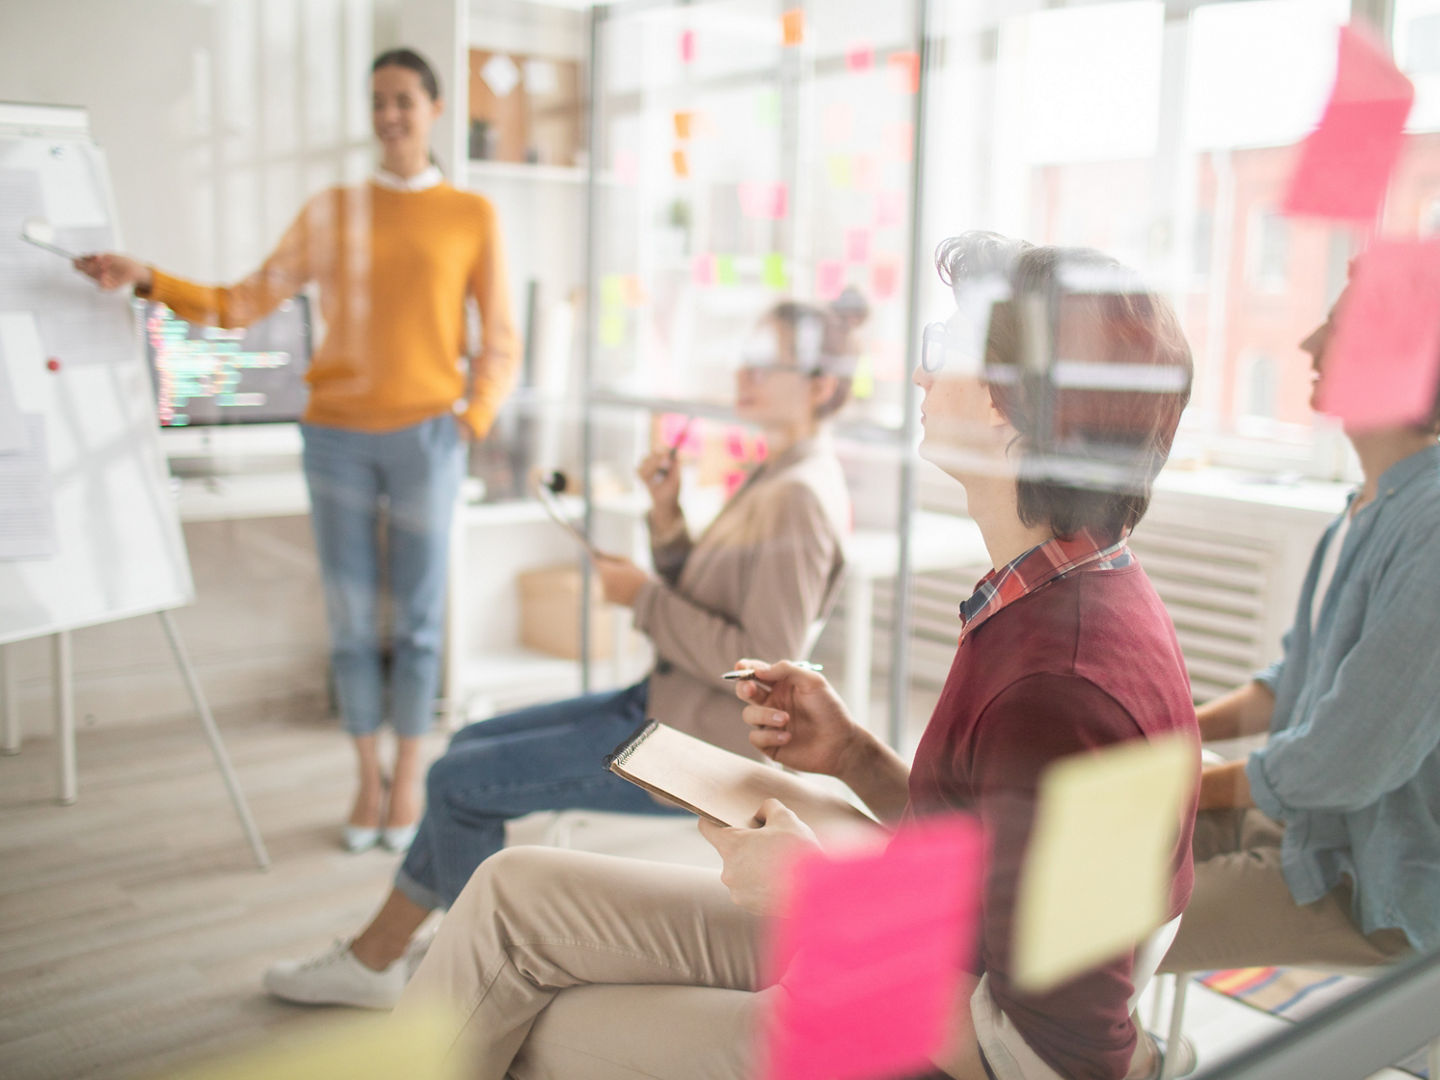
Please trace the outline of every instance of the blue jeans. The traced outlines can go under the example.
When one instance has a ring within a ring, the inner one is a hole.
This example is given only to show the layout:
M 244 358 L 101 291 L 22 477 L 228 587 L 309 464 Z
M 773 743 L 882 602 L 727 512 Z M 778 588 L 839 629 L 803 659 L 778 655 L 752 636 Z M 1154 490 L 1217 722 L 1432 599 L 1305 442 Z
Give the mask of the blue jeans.
M 644 721 L 649 685 L 644 681 L 625 690 L 590 695 L 530 708 L 469 725 L 455 734 L 446 753 L 433 764 L 427 778 L 427 804 L 417 834 L 396 876 L 396 888 L 411 901 L 427 909 L 449 908 L 481 862 L 503 847 L 505 821 L 536 811 L 574 809 L 672 815 L 686 811 L 657 804 L 645 791 L 608 771 L 603 759 Z
M 303 464 L 310 495 L 312 520 L 323 581 L 332 664 L 343 723 L 351 735 L 372 735 L 384 720 L 386 702 L 378 621 L 381 571 L 379 526 L 384 502 L 385 551 L 392 604 L 392 657 L 389 710 L 396 733 L 407 738 L 424 734 L 433 719 L 443 638 L 449 544 L 453 514 L 465 463 L 464 446 L 455 418 L 447 413 L 396 432 L 374 433 L 303 424 Z

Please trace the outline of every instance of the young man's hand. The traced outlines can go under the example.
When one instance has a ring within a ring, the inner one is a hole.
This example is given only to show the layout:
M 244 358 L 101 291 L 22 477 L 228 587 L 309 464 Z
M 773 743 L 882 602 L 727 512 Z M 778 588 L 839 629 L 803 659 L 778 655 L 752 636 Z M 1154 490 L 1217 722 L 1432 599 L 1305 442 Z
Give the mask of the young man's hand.
M 845 706 L 823 675 L 785 660 L 771 665 L 759 660 L 740 660 L 735 668 L 756 671 L 756 679 L 737 682 L 736 693 L 747 704 L 742 713 L 752 745 L 786 767 L 840 777 L 860 733 Z
M 814 832 L 778 800 L 768 798 L 755 814 L 760 826 L 753 828 L 731 828 L 700 819 L 699 832 L 718 850 L 723 862 L 721 880 L 728 887 L 733 901 L 746 910 L 759 915 L 775 914 L 783 901 L 789 867 L 802 855 L 820 851 Z

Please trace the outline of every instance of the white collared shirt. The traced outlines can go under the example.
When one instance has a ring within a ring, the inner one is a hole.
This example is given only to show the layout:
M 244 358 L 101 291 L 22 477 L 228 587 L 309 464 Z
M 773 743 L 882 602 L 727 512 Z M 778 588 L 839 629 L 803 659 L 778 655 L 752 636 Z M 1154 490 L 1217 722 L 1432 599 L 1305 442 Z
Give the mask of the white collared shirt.
M 404 178 L 383 168 L 377 168 L 372 178 L 375 185 L 391 190 L 406 192 L 416 192 L 426 190 L 443 182 L 443 175 L 436 165 L 432 164 L 410 178 Z

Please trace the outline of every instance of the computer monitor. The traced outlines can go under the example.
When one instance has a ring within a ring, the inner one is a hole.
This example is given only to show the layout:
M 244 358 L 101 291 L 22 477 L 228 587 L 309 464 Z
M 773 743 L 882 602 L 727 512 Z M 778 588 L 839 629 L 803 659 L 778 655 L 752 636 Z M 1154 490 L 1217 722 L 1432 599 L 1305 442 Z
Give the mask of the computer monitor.
M 305 374 L 311 353 L 311 323 L 308 299 L 296 295 L 264 319 L 242 330 L 190 324 L 159 303 L 142 303 L 143 332 L 161 427 L 169 429 L 298 421 L 308 400 Z

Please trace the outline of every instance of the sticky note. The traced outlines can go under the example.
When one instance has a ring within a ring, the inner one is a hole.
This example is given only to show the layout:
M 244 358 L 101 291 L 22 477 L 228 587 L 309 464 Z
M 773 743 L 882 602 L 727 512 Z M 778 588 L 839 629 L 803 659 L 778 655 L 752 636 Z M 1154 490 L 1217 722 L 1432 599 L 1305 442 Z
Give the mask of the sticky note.
M 900 92 L 913 94 L 918 92 L 920 84 L 920 55 L 912 51 L 899 51 L 890 54 L 887 59 L 887 65 L 895 79 L 895 83 Z
M 673 122 L 676 138 L 682 140 L 687 140 L 691 137 L 693 128 L 694 114 L 688 111 L 678 111 L 673 114 Z
M 901 224 L 904 211 L 905 198 L 902 192 L 890 190 L 878 192 L 876 199 L 875 224 L 879 227 L 893 227 Z
M 697 420 L 693 424 L 689 415 L 681 413 L 667 413 L 660 416 L 660 441 L 667 446 L 677 447 L 681 450 L 698 453 L 703 447 L 703 440 L 700 433 L 703 423 Z
M 615 274 L 607 274 L 601 276 L 600 289 L 601 309 L 612 310 L 624 305 L 625 289 L 623 275 Z
M 612 167 L 616 178 L 622 185 L 633 186 L 639 181 L 639 158 L 634 152 L 627 149 L 617 149 L 612 160 Z
M 887 152 L 892 159 L 900 161 L 909 161 L 913 157 L 914 143 L 914 127 L 911 121 L 899 121 L 888 126 L 885 135 L 885 143 Z
M 853 46 L 846 52 L 846 66 L 849 71 L 855 72 L 866 71 L 874 66 L 874 48 L 862 44 Z
M 821 129 L 823 141 L 828 144 L 844 144 L 849 142 L 853 134 L 854 122 L 854 109 L 846 103 L 832 102 L 825 107 L 822 114 Z
M 779 290 L 786 290 L 789 286 L 789 279 L 786 271 L 784 255 L 780 253 L 767 253 L 762 260 L 762 283 L 768 288 Z
M 713 254 L 704 253 L 694 256 L 692 263 L 692 278 L 695 283 L 701 285 L 711 285 L 715 283 L 716 275 L 716 260 Z
M 642 307 L 648 299 L 638 275 L 630 274 L 623 276 L 622 281 L 623 298 L 625 306 L 632 308 Z
M 743 461 L 746 457 L 745 438 L 743 429 L 731 426 L 725 429 L 724 439 L 726 451 L 729 457 L 737 461 Z
M 761 462 L 765 461 L 768 456 L 768 444 L 763 434 L 755 434 L 753 445 L 754 456 L 757 461 Z
M 772 90 L 763 90 L 756 96 L 756 123 L 764 127 L 776 127 L 780 124 L 781 102 L 779 92 Z
M 1199 770 L 1197 745 L 1185 735 L 1175 735 L 1149 740 L 1139 740 L 1063 759 L 1050 765 L 1040 777 L 1033 827 L 1020 876 L 1014 916 L 1013 982 L 1025 992 L 1041 993 L 1128 950 L 1166 921 L 1171 899 L 1171 869 L 1182 811 L 1188 807 Z
M 780 985 L 759 1072 L 763 1080 L 853 1080 L 931 1072 L 930 1059 L 948 1045 L 957 1016 L 957 998 L 962 976 L 973 963 L 984 876 L 984 837 L 979 825 L 967 817 L 930 820 L 901 829 L 883 847 L 868 846 L 831 859 L 819 853 L 800 860 L 791 869 L 787 904 L 775 928 L 764 971 L 765 983 Z
M 862 228 L 852 228 L 845 231 L 845 257 L 847 262 L 854 263 L 864 263 L 868 261 L 870 250 L 870 234 L 868 229 Z
M 725 497 L 727 500 L 734 495 L 744 483 L 746 479 L 746 471 L 739 469 L 733 469 L 726 472 L 721 479 Z
M 899 281 L 899 261 L 891 257 L 885 257 L 875 263 L 871 272 L 871 291 L 876 300 L 885 300 L 893 298 L 897 293 Z
M 791 9 L 782 13 L 781 19 L 783 44 L 788 47 L 798 46 L 803 42 L 805 30 L 805 14 L 803 9 Z
M 1281 208 L 1287 215 L 1368 222 L 1376 217 L 1394 166 L 1403 147 L 1404 126 L 1416 93 L 1412 84 L 1369 37 L 1352 27 L 1341 27 L 1336 81 L 1318 127 L 1304 141 Z
M 687 64 L 694 62 L 696 51 L 696 35 L 694 30 L 687 29 L 681 32 L 679 39 L 679 49 L 681 61 Z
M 826 175 L 830 186 L 839 189 L 847 189 L 851 187 L 851 158 L 845 154 L 831 154 L 826 156 Z
M 855 189 L 862 192 L 869 192 L 874 190 L 878 184 L 879 170 L 878 161 L 874 155 L 865 153 L 855 155 L 852 165 L 852 182 Z
M 715 278 L 717 285 L 728 286 L 736 284 L 738 279 L 733 256 L 729 255 L 717 255 L 715 259 Z
M 852 380 L 851 393 L 856 400 L 866 400 L 872 397 L 875 391 L 875 378 L 873 361 L 867 355 L 862 355 L 858 360 Z
M 686 178 L 690 175 L 688 157 L 686 153 L 683 149 L 675 149 L 672 154 L 672 165 L 674 173 L 678 178 Z
M 623 311 L 607 311 L 602 313 L 599 321 L 598 334 L 600 343 L 606 347 L 617 347 L 624 341 L 626 325 L 626 321 Z
M 845 283 L 845 264 L 838 260 L 822 260 L 817 264 L 816 277 L 816 293 L 819 298 L 826 301 L 835 299 L 843 291 Z
M 1324 355 L 1316 405 L 1323 411 L 1338 417 L 1352 430 L 1411 424 L 1427 419 L 1435 402 L 1440 375 L 1440 239 L 1423 241 L 1395 240 L 1377 242 L 1356 262 L 1350 283 L 1335 313 L 1335 322 Z
M 789 189 L 785 182 L 764 182 L 742 181 L 737 188 L 742 214 L 748 217 L 777 220 L 784 218 L 788 212 Z

